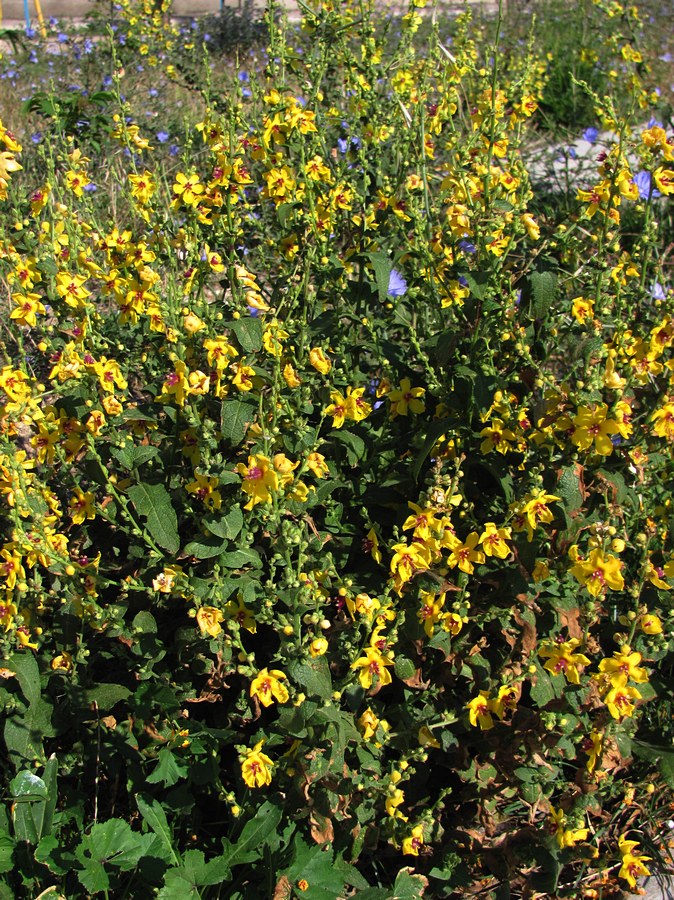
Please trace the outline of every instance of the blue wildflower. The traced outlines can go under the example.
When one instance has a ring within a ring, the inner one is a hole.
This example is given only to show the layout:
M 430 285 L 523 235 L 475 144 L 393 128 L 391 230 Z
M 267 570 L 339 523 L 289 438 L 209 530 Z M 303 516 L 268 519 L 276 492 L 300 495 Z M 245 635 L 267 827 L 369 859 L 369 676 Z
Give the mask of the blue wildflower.
M 652 180 L 651 173 L 645 170 L 642 170 L 633 177 L 632 182 L 637 186 L 640 199 L 647 200 L 651 197 L 655 198 L 661 196 L 661 193 L 657 189 L 652 187 Z
M 408 286 L 406 281 L 396 269 L 392 269 L 390 273 L 387 295 L 395 298 L 403 296 L 406 292 Z

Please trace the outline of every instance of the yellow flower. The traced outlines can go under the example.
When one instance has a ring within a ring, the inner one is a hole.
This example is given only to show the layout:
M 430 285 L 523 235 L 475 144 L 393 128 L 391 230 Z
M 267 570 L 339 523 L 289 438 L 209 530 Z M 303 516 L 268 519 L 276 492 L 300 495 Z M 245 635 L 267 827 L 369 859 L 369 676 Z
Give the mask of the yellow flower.
M 663 630 L 661 621 L 657 616 L 647 613 L 642 616 L 639 623 L 642 630 L 645 634 L 652 635 L 661 634 Z
M 639 846 L 638 842 L 627 840 L 625 834 L 619 838 L 618 845 L 622 858 L 622 864 L 618 874 L 627 881 L 631 888 L 636 887 L 637 879 L 650 875 L 648 868 L 644 865 L 644 861 L 650 860 L 651 857 L 640 855 L 635 855 L 632 851 Z
M 656 410 L 651 417 L 651 421 L 655 422 L 653 429 L 655 434 L 668 440 L 674 440 L 674 403 L 665 403 L 662 407 Z
M 404 802 L 404 792 L 398 788 L 393 788 L 387 797 L 385 803 L 385 807 L 387 815 L 393 818 L 405 818 L 397 808 Z
M 207 509 L 212 510 L 218 510 L 221 506 L 221 493 L 215 489 L 219 483 L 217 477 L 204 475 L 195 471 L 195 480 L 187 484 L 185 488 L 187 492 L 193 494 L 200 499 Z
M 417 615 L 421 623 L 423 623 L 425 633 L 429 638 L 433 637 L 435 627 L 444 617 L 442 610 L 446 596 L 444 592 L 438 596 L 430 592 L 422 591 L 420 597 L 421 601 L 421 605 L 417 611 Z
M 268 458 L 262 455 L 249 456 L 247 464 L 239 463 L 236 467 L 238 473 L 243 477 L 242 490 L 249 495 L 250 499 L 244 508 L 250 510 L 258 503 L 268 502 L 271 498 L 271 493 L 279 490 L 279 482 L 277 474 L 271 466 Z
M 153 589 L 162 593 L 171 593 L 173 589 L 175 580 L 178 575 L 180 575 L 182 570 L 178 567 L 167 566 L 157 577 L 153 579 Z
M 365 648 L 364 655 L 354 662 L 351 667 L 353 669 L 360 669 L 359 676 L 359 680 L 363 688 L 367 690 L 372 686 L 372 682 L 376 678 L 382 687 L 392 682 L 392 678 L 386 667 L 393 665 L 393 660 L 388 657 L 383 655 L 379 650 L 371 646 Z
M 346 400 L 339 391 L 331 391 L 330 396 L 331 403 L 324 409 L 324 414 L 333 417 L 333 428 L 338 429 L 342 427 L 347 416 L 347 409 Z
M 624 581 L 621 572 L 623 564 L 618 558 L 610 554 L 605 556 L 603 550 L 598 548 L 591 551 L 587 560 L 578 559 L 570 571 L 579 582 L 586 587 L 588 591 L 593 597 L 597 597 L 601 594 L 605 593 L 608 588 L 619 591 L 624 590 Z
M 60 671 L 71 672 L 73 668 L 73 660 L 71 654 L 66 651 L 62 651 L 53 658 L 50 664 L 51 669 L 55 671 Z
M 424 843 L 423 834 L 423 826 L 419 824 L 414 827 L 409 835 L 403 839 L 402 846 L 403 854 L 419 856 L 419 850 Z
M 382 560 L 382 555 L 379 549 L 379 544 L 378 537 L 373 528 L 370 528 L 362 545 L 364 552 L 369 552 L 375 561 L 380 564 Z
M 508 711 L 515 711 L 519 697 L 519 691 L 514 685 L 502 685 L 499 690 L 496 698 L 489 699 L 489 709 L 502 721 Z
M 239 595 L 236 600 L 229 600 L 225 605 L 225 613 L 229 619 L 233 619 L 237 621 L 240 627 L 244 628 L 251 633 L 256 633 L 256 623 L 252 612 L 245 605 Z
M 251 367 L 240 363 L 235 366 L 235 373 L 232 382 L 240 391 L 245 392 L 252 390 L 253 386 L 253 378 L 255 375 L 255 370 Z
M 256 697 L 263 706 L 268 707 L 275 701 L 281 703 L 285 703 L 289 698 L 289 693 L 287 688 L 283 682 L 287 680 L 287 676 L 280 670 L 269 670 L 264 667 L 251 682 L 250 691 L 250 697 Z
M 323 455 L 315 451 L 310 453 L 307 458 L 307 467 L 317 479 L 323 479 L 330 471 Z
M 477 532 L 471 532 L 467 537 L 465 542 L 463 542 L 455 536 L 451 534 L 447 534 L 447 542 L 451 552 L 447 560 L 448 564 L 453 568 L 458 566 L 460 570 L 471 575 L 474 571 L 474 563 L 481 564 L 485 562 L 485 556 L 483 552 L 475 549 L 478 544 L 479 540 Z
M 379 724 L 379 719 L 369 706 L 361 715 L 357 721 L 358 726 L 364 740 L 368 740 L 374 735 Z
M 291 389 L 299 387 L 302 383 L 291 363 L 286 363 L 283 369 L 283 377 L 287 386 Z
M 253 749 L 247 749 L 245 758 L 241 761 L 241 770 L 243 779 L 247 786 L 251 788 L 257 788 L 271 784 L 271 770 L 274 764 L 272 760 L 260 750 L 264 742 L 262 739 L 255 745 Z
M 571 829 L 566 829 L 567 819 L 563 810 L 555 810 L 551 804 L 550 809 L 550 816 L 552 820 L 552 830 L 556 838 L 559 847 L 562 849 L 575 846 L 578 841 L 586 841 L 589 832 L 587 828 Z
M 508 428 L 504 424 L 502 420 L 495 418 L 491 420 L 490 424 L 481 430 L 480 435 L 483 439 L 480 448 L 481 453 L 486 454 L 494 450 L 502 454 L 506 453 L 511 449 L 511 445 L 516 441 L 516 435 Z
M 603 750 L 604 733 L 593 730 L 583 743 L 583 748 L 588 755 L 586 765 L 586 769 L 590 774 L 594 772 L 598 762 L 601 758 Z
M 610 437 L 619 433 L 618 423 L 612 419 L 607 419 L 608 408 L 606 404 L 599 404 L 592 408 L 580 405 L 577 415 L 573 419 L 574 430 L 571 436 L 571 442 L 583 451 L 594 447 L 597 453 L 608 456 L 613 452 L 613 444 Z
M 352 419 L 358 423 L 369 416 L 372 410 L 371 404 L 363 399 L 364 387 L 353 389 L 348 386 L 345 401 L 347 419 L 348 418 Z
M 642 659 L 641 653 L 635 652 L 630 652 L 629 646 L 624 646 L 618 651 L 614 652 L 613 658 L 607 659 L 603 659 L 599 664 L 599 671 L 609 676 L 612 684 L 617 683 L 617 680 L 624 677 L 638 683 L 646 683 L 648 680 L 648 674 L 647 670 L 639 665 Z
M 521 215 L 520 219 L 530 239 L 536 241 L 540 239 L 540 228 L 531 214 L 526 213 Z
M 412 578 L 417 572 L 426 570 L 430 567 L 431 559 L 429 550 L 422 542 L 414 541 L 409 545 L 402 543 L 394 544 L 392 548 L 394 554 L 390 564 L 391 575 L 395 577 L 397 583 L 401 586 Z
M 549 659 L 543 667 L 554 675 L 563 674 L 569 683 L 579 685 L 579 668 L 590 664 L 591 660 L 582 654 L 574 652 L 581 642 L 577 639 L 573 638 L 568 641 L 559 643 L 551 641 L 544 641 L 538 652 L 539 656 Z
M 403 416 L 407 416 L 409 411 L 417 414 L 425 412 L 425 405 L 423 401 L 419 399 L 425 393 L 425 389 L 420 387 L 412 388 L 410 378 L 403 378 L 400 382 L 399 388 L 389 392 L 387 396 L 390 403 L 390 412 L 391 418 L 395 418 L 399 415 Z
M 496 556 L 501 559 L 505 559 L 510 554 L 510 548 L 506 542 L 511 539 L 511 532 L 510 528 L 497 528 L 494 522 L 487 522 L 484 526 L 484 531 L 479 537 L 479 542 L 487 556 Z
M 94 507 L 94 494 L 90 492 L 84 492 L 79 488 L 75 488 L 75 493 L 70 502 L 71 517 L 74 525 L 83 523 L 85 519 L 90 520 L 94 519 L 96 514 Z
M 204 606 L 199 609 L 196 616 L 197 623 L 202 633 L 214 638 L 218 636 L 222 630 L 220 623 L 223 619 L 223 615 L 222 611 L 210 606 Z
M 310 656 L 314 658 L 325 654 L 328 648 L 328 641 L 322 637 L 313 639 L 309 647 Z
M 631 717 L 634 711 L 634 701 L 641 699 L 641 695 L 637 689 L 627 685 L 627 675 L 621 675 L 611 679 L 612 687 L 603 699 L 613 719 L 619 720 L 625 717 Z
M 442 744 L 436 739 L 428 726 L 424 725 L 419 728 L 417 736 L 418 743 L 422 747 L 431 747 L 435 749 L 440 749 Z
M 489 691 L 485 690 L 481 690 L 478 695 L 470 700 L 466 705 L 469 715 L 470 724 L 474 727 L 479 726 L 481 730 L 490 730 L 494 725 L 490 707 L 489 695 Z
M 313 347 L 309 354 L 309 362 L 319 373 L 326 375 L 331 371 L 332 363 L 321 347 Z

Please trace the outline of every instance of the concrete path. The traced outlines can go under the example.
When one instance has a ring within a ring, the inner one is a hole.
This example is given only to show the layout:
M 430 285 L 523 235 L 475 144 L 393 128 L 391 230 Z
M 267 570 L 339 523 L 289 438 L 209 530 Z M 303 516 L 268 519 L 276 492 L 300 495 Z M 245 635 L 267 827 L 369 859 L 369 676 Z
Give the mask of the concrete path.
M 670 876 L 655 877 L 651 876 L 643 881 L 640 886 L 643 893 L 641 894 L 642 900 L 674 900 L 674 878 Z
M 96 3 L 92 0 L 39 0 L 45 18 L 83 18 L 97 6 L 102 12 L 108 7 L 112 7 L 112 3 Z M 174 0 L 173 9 L 173 14 L 177 16 L 190 16 L 218 12 L 220 8 L 220 0 Z M 8 21 L 24 22 L 24 0 L 0 0 L 4 20 Z M 31 18 L 36 18 L 35 0 L 29 0 L 28 5 Z

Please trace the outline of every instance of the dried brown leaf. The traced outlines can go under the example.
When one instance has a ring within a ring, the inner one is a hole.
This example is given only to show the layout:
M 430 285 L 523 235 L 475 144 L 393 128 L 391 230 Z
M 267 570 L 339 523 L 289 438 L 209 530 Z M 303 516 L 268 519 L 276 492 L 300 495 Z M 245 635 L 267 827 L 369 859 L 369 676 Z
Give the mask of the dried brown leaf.
M 291 881 L 284 875 L 280 877 L 280 878 L 275 887 L 272 900 L 290 900 L 293 891 Z
M 332 821 L 319 813 L 314 809 L 311 813 L 309 821 L 311 835 L 313 839 L 317 844 L 322 845 L 334 841 L 334 830 Z
M 569 610 L 559 610 L 559 617 L 561 625 L 567 629 L 570 637 L 574 639 L 582 640 L 584 635 L 584 631 L 580 624 L 580 609 L 576 607 Z

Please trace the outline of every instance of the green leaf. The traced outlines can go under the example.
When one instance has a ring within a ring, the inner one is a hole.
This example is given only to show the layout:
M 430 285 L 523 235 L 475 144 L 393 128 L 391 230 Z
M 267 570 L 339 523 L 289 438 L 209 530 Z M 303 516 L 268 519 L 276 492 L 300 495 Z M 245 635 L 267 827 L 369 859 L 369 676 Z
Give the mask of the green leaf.
M 179 865 L 179 858 L 174 850 L 172 833 L 163 808 L 159 802 L 153 798 L 146 799 L 141 795 L 136 795 L 136 803 L 139 811 L 144 820 L 152 831 L 159 839 L 164 852 L 163 859 L 172 861 L 175 865 Z
M 234 569 L 239 569 L 248 566 L 259 568 L 262 564 L 261 560 L 258 553 L 251 549 L 246 548 L 244 549 L 221 553 L 219 559 L 220 564 L 225 568 Z
M 146 610 L 142 610 L 133 618 L 132 627 L 135 632 L 141 632 L 145 634 L 156 634 L 158 629 L 156 620 L 150 612 Z
M 649 762 L 656 762 L 663 778 L 670 788 L 674 788 L 674 751 L 670 748 L 654 745 L 635 739 L 632 743 L 631 750 L 634 755 Z M 640 691 L 643 686 L 640 685 Z
M 580 486 L 580 473 L 582 470 L 577 464 L 573 464 L 563 469 L 556 486 L 556 491 L 561 497 L 565 510 L 568 515 L 572 516 L 583 506 L 583 495 Z
M 11 871 L 14 867 L 12 858 L 15 845 L 15 841 L 7 831 L 1 829 L 0 834 L 0 873 L 6 873 Z
M 426 436 L 421 449 L 415 459 L 412 469 L 412 477 L 417 481 L 423 465 L 426 459 L 439 439 L 447 430 L 450 426 L 452 420 L 449 418 L 444 418 L 439 420 L 431 422 L 429 426 L 426 430 Z
M 164 886 L 158 893 L 159 900 L 200 900 L 201 894 L 198 888 L 201 883 L 200 877 L 205 867 L 205 856 L 200 850 L 190 850 L 185 853 L 183 865 L 169 869 L 164 876 Z
M 235 446 L 242 442 L 246 434 L 248 428 L 255 419 L 255 407 L 248 403 L 238 400 L 222 401 L 220 428 L 223 438 Z
M 154 770 L 145 780 L 149 783 L 163 783 L 165 787 L 171 787 L 188 774 L 188 767 L 181 762 L 179 762 L 169 748 L 163 748 L 158 752 L 157 764 Z
M 395 658 L 394 669 L 396 675 L 399 679 L 403 680 L 411 678 L 415 674 L 416 669 L 412 661 L 406 657 L 400 656 Z
M 472 298 L 482 301 L 487 297 L 489 277 L 488 273 L 477 272 L 471 273 L 467 271 L 464 275 Z
M 84 704 L 89 708 L 95 703 L 98 710 L 106 712 L 113 708 L 116 704 L 126 699 L 131 695 L 132 691 L 128 688 L 122 685 L 110 683 L 102 683 L 93 688 L 85 690 L 83 693 Z
M 228 867 L 250 861 L 250 852 L 255 851 L 265 843 L 270 836 L 276 832 L 282 817 L 282 809 L 277 805 L 266 800 L 258 809 L 254 817 L 246 823 L 236 843 L 224 849 L 223 854 L 220 858 Z
M 10 783 L 10 791 L 14 802 L 32 802 L 46 799 L 48 796 L 48 790 L 44 780 L 31 771 L 21 771 Z
M 536 681 L 531 688 L 531 697 L 537 707 L 542 708 L 554 699 L 561 697 L 564 689 L 564 676 L 559 676 L 551 677 L 547 671 L 541 666 L 537 664 L 536 671 Z
M 365 443 L 363 439 L 357 435 L 349 431 L 334 430 L 331 436 L 343 444 L 344 444 L 347 450 L 347 458 L 350 465 L 355 466 L 364 460 L 365 452 Z
M 553 272 L 547 271 L 534 272 L 525 280 L 522 291 L 521 305 L 526 308 L 533 319 L 544 319 L 557 296 L 557 277 Z M 523 305 L 528 303 L 528 307 Z
M 81 862 L 89 856 L 102 864 L 112 865 L 123 870 L 133 869 L 143 854 L 152 836 L 141 834 L 132 830 L 128 822 L 120 819 L 110 819 L 104 822 L 94 824 L 88 834 L 84 835 L 80 844 L 76 850 L 76 855 Z
M 46 764 L 42 779 L 30 771 L 22 771 L 11 781 L 10 790 L 13 798 L 12 815 L 15 834 L 19 840 L 24 840 L 35 845 L 45 836 L 50 835 L 57 796 L 57 760 L 53 754 Z
M 238 507 L 234 507 L 223 517 L 219 519 L 208 520 L 204 523 L 209 532 L 214 535 L 221 538 L 232 541 L 236 539 L 243 526 L 244 519 L 242 510 Z
M 262 345 L 263 329 L 262 321 L 259 318 L 251 316 L 246 316 L 229 323 L 229 326 L 234 333 L 240 345 L 245 352 L 255 352 L 261 349 Z
M 305 662 L 294 662 L 290 665 L 289 670 L 292 679 L 304 687 L 308 694 L 317 696 L 323 699 L 330 699 L 333 690 L 332 681 L 328 662 L 325 656 L 320 656 Z
M 172 554 L 176 554 L 180 548 L 180 542 L 177 529 L 177 517 L 167 490 L 162 484 L 142 484 L 129 487 L 128 492 L 130 498 L 139 515 L 147 518 L 147 528 L 153 540 L 162 548 Z
M 157 447 L 144 445 L 136 446 L 133 445 L 125 448 L 113 448 L 110 453 L 123 467 L 130 471 L 158 455 L 159 451 Z
M 25 652 L 15 653 L 2 665 L 15 673 L 23 694 L 30 706 L 40 701 L 41 693 L 39 671 L 36 660 L 31 651 L 23 651 Z
M 375 281 L 380 302 L 386 302 L 391 272 L 393 268 L 393 264 L 385 253 L 376 252 L 366 254 L 373 268 L 375 276 Z
M 185 555 L 194 557 L 197 559 L 208 559 L 218 556 L 227 547 L 227 542 L 223 543 L 222 540 L 211 541 L 203 540 L 197 540 L 188 543 L 183 549 Z
M 46 762 L 42 743 L 42 737 L 52 737 L 55 733 L 51 719 L 53 710 L 51 705 L 41 696 L 39 671 L 36 661 L 31 651 L 13 654 L 5 663 L 5 667 L 15 672 L 17 680 L 29 705 L 27 711 L 21 716 L 15 716 L 7 719 L 3 731 L 4 738 L 12 763 L 18 771 L 27 761 L 31 763 L 36 760 Z
M 428 885 L 428 879 L 423 876 L 418 874 L 414 874 L 413 869 L 408 867 L 400 870 L 396 878 L 392 894 L 389 900 L 417 900 L 423 896 L 425 890 Z

